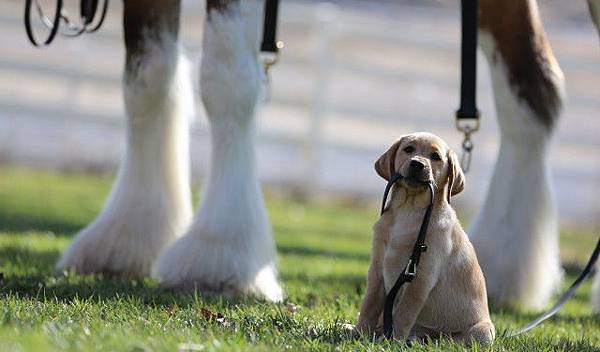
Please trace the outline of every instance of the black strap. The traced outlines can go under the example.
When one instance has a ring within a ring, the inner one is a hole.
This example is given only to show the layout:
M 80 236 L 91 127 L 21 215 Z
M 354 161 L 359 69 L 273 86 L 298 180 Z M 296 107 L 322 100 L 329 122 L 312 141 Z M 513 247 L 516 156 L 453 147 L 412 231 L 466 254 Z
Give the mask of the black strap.
M 263 29 L 263 37 L 261 45 L 261 51 L 263 52 L 275 54 L 277 53 L 279 49 L 277 45 L 277 29 L 279 0 L 266 0 L 265 3 L 264 24 Z
M 423 219 L 421 226 L 410 257 L 408 262 L 402 273 L 400 274 L 391 290 L 387 293 L 385 301 L 383 314 L 384 332 L 384 336 L 389 339 L 393 337 L 393 310 L 395 299 L 399 290 L 404 284 L 412 281 L 416 275 L 421 256 L 427 249 L 425 241 L 433 207 L 434 191 L 433 183 L 429 182 L 428 185 L 430 192 L 430 200 Z M 391 178 L 384 194 L 384 205 L 389 188 L 401 177 L 395 178 Z
M 54 39 L 58 31 L 60 25 L 61 15 L 63 4 L 63 0 L 57 0 L 55 14 L 52 22 L 51 23 L 51 28 L 47 38 L 43 42 L 44 46 L 50 44 Z M 27 36 L 30 42 L 35 46 L 40 46 L 40 42 L 37 41 L 33 32 L 31 22 L 32 0 L 26 0 L 25 3 L 24 24 L 25 26 Z M 37 7 L 40 5 L 36 3 Z
M 522 334 L 534 328 L 549 318 L 555 315 L 574 294 L 583 282 L 589 277 L 600 254 L 600 239 L 599 239 L 594 250 L 583 271 L 564 294 L 560 298 L 554 306 L 546 312 L 530 323 L 523 327 L 512 331 L 505 332 L 504 336 L 510 337 Z
M 80 0 L 80 23 L 73 22 L 63 11 L 63 0 L 57 0 L 55 13 L 52 21 L 45 15 L 38 0 L 25 0 L 25 4 L 24 23 L 28 39 L 34 46 L 49 45 L 59 33 L 63 36 L 70 37 L 75 37 L 85 33 L 91 33 L 97 31 L 103 23 L 106 17 L 109 0 Z M 43 25 L 45 25 L 50 31 L 47 38 L 43 42 L 39 42 L 35 37 L 32 26 L 31 15 L 33 5 Z M 103 1 L 99 19 L 95 22 L 97 15 L 100 1 Z M 60 32 L 61 20 L 66 27 L 64 31 Z
M 89 25 L 92 21 L 95 16 L 95 14 L 97 10 L 98 4 L 98 0 L 91 0 L 87 1 L 81 1 L 80 4 L 80 15 L 85 25 Z
M 403 177 L 400 173 L 396 173 L 391 176 L 391 177 L 386 186 L 384 192 L 383 197 L 380 214 L 381 215 L 385 212 L 385 208 L 387 201 L 388 196 L 391 189 L 394 184 L 399 180 L 403 178 Z
M 93 10 L 88 13 L 84 16 L 82 12 L 82 17 L 85 18 L 86 32 L 91 33 L 95 32 L 101 27 L 105 20 L 108 8 L 109 0 L 104 0 L 101 14 L 99 19 L 96 24 L 97 25 L 92 25 L 93 21 L 96 16 L 98 4 L 98 0 L 93 0 L 94 4 L 93 6 Z
M 462 40 L 461 51 L 461 83 L 460 106 L 456 113 L 456 119 L 479 119 L 479 113 L 476 102 L 477 61 L 477 45 L 478 23 L 478 0 L 461 0 L 461 7 Z

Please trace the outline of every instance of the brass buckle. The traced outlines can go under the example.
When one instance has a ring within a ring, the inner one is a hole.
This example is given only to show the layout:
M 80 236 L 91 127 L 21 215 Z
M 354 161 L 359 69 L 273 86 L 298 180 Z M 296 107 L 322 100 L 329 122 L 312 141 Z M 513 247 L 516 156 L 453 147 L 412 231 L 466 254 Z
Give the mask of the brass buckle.
M 411 282 L 414 278 L 416 275 L 416 265 L 413 261 L 413 260 L 409 258 L 409 262 L 408 262 L 405 270 L 403 273 L 405 277 L 407 282 Z

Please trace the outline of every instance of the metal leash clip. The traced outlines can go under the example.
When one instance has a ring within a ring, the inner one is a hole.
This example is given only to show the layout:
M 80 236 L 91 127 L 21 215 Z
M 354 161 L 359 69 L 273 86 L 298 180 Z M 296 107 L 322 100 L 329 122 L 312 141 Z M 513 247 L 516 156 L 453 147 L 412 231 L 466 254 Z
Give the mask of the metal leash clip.
M 278 63 L 280 56 L 279 50 L 283 49 L 284 45 L 283 41 L 277 41 L 276 46 L 277 50 L 273 52 L 269 51 L 262 51 L 260 56 L 263 67 L 264 73 L 265 94 L 264 98 L 265 102 L 269 101 L 271 97 L 271 90 L 270 77 L 269 72 L 271 67 Z
M 273 52 L 269 51 L 262 51 L 261 54 L 261 61 L 262 61 L 265 74 L 268 75 L 269 71 L 269 69 L 279 61 L 280 54 L 279 50 L 283 49 L 284 45 L 283 41 L 278 41 L 277 40 L 276 45 L 277 50 Z
M 480 124 L 479 116 L 471 118 L 456 118 L 456 127 L 459 131 L 463 133 L 464 137 L 462 144 L 461 167 L 465 173 L 469 171 L 472 158 L 472 152 L 474 145 L 472 140 L 471 135 L 479 130 Z

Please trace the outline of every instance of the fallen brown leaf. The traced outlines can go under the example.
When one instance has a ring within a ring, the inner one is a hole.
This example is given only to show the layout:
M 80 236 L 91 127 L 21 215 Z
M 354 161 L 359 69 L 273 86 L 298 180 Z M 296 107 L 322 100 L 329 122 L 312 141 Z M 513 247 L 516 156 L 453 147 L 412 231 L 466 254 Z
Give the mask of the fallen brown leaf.
M 293 314 L 297 312 L 299 308 L 300 307 L 292 303 L 287 303 L 286 307 L 288 311 L 289 312 Z
M 215 321 L 222 325 L 222 326 L 226 327 L 230 325 L 229 321 L 220 313 L 215 313 L 205 308 L 201 308 L 201 314 L 204 318 L 210 322 Z

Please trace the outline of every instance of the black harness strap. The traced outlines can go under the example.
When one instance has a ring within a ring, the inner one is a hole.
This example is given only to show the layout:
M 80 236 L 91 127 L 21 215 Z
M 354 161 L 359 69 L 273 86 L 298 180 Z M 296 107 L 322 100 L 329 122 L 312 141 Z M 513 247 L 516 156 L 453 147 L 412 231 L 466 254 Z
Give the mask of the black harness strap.
M 275 54 L 279 52 L 279 47 L 277 44 L 277 28 L 278 16 L 279 0 L 266 0 L 265 3 L 264 21 L 263 32 L 263 37 L 260 50 L 264 53 L 268 53 Z
M 477 107 L 476 98 L 477 64 L 477 45 L 478 23 L 478 0 L 461 0 L 461 20 L 462 32 L 461 55 L 461 74 L 460 106 L 456 113 L 456 119 L 479 119 L 479 112 Z
M 560 298 L 554 306 L 546 312 L 541 315 L 536 319 L 524 327 L 514 330 L 505 332 L 502 336 L 511 337 L 522 334 L 536 327 L 544 321 L 555 315 L 574 294 L 583 282 L 589 277 L 600 254 L 600 239 L 599 239 L 594 250 L 583 271 L 582 272 L 569 288 Z
M 421 256 L 427 249 L 425 242 L 427 232 L 431 217 L 433 205 L 434 194 L 434 189 L 433 184 L 429 181 L 428 185 L 430 193 L 430 200 L 427 208 L 416 240 L 410 257 L 408 262 L 404 269 L 397 279 L 395 283 L 386 296 L 383 313 L 384 331 L 384 336 L 389 339 L 393 337 L 393 311 L 395 299 L 401 287 L 406 283 L 410 283 L 416 275 Z M 385 211 L 385 207 L 388 195 L 391 188 L 396 182 L 403 177 L 397 172 L 390 179 L 384 192 L 381 215 Z

